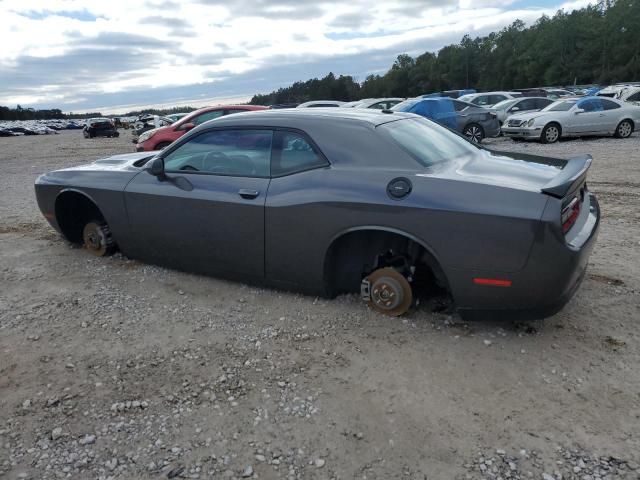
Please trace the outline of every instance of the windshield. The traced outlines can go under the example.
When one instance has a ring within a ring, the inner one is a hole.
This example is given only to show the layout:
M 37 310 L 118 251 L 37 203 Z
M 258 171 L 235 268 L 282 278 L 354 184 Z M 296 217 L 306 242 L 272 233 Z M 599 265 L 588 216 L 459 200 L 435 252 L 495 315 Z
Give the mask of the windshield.
M 514 99 L 508 99 L 497 103 L 491 108 L 498 110 L 505 110 L 507 109 L 515 103 L 519 101 L 520 100 Z
M 409 112 L 413 106 L 423 100 L 420 98 L 413 98 L 415 99 L 411 99 L 403 101 L 395 105 L 390 110 L 404 112 Z
M 422 165 L 428 167 L 438 163 L 447 162 L 455 158 L 477 152 L 477 148 L 465 139 L 443 127 L 423 118 L 410 118 L 383 124 L 378 127 L 382 132 L 389 135 L 391 139 Z
M 543 111 L 568 111 L 576 104 L 577 100 L 561 100 L 553 103 L 541 110 Z

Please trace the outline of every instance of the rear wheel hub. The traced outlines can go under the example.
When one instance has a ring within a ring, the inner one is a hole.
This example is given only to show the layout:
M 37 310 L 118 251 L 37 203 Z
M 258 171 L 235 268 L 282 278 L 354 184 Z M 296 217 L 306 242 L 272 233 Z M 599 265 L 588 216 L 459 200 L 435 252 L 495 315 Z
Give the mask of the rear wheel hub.
M 406 278 L 396 270 L 389 267 L 384 267 L 375 271 L 365 278 L 363 282 L 368 287 L 362 291 L 368 290 L 368 296 L 367 302 L 371 308 L 387 315 L 394 316 L 399 316 L 407 312 L 412 303 L 413 299 L 411 286 Z

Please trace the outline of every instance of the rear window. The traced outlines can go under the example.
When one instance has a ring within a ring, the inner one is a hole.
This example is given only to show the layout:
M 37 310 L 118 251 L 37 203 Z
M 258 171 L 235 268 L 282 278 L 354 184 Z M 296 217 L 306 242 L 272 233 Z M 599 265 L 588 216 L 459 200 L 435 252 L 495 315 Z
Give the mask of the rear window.
M 412 108 L 413 107 L 423 99 L 419 98 L 417 99 L 411 99 L 403 101 L 395 105 L 390 109 L 394 111 L 406 112 L 410 112 Z
M 422 118 L 410 118 L 382 124 L 378 128 L 383 134 L 387 135 L 397 144 L 421 164 L 426 167 L 446 162 L 459 157 L 477 152 L 477 148 L 465 139 L 441 126 Z

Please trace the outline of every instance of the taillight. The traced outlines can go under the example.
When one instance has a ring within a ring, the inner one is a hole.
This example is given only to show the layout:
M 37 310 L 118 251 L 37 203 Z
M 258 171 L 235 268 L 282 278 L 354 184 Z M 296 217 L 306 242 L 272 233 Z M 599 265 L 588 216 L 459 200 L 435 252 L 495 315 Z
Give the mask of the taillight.
M 580 202 L 578 198 L 574 197 L 569 204 L 562 209 L 561 218 L 563 233 L 567 233 L 575 223 L 579 215 L 580 211 Z

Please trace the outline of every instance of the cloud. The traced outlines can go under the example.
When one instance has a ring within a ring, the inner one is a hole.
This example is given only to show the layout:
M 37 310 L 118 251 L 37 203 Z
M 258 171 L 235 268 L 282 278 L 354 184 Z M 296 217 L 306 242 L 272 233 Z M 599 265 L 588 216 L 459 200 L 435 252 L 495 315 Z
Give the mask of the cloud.
M 198 3 L 205 5 L 223 7 L 228 9 L 234 16 L 258 17 L 268 19 L 292 19 L 307 20 L 319 17 L 324 13 L 321 5 L 330 3 L 332 2 L 321 2 L 297 0 L 237 0 L 230 2 L 227 0 L 198 0 Z
M 201 104 L 223 98 L 246 97 L 333 71 L 336 75 L 349 74 L 363 80 L 367 74 L 386 71 L 399 53 L 420 54 L 459 41 L 465 33 L 475 36 L 502 28 L 518 18 L 530 23 L 543 13 L 553 13 L 559 6 L 548 6 L 550 0 L 541 0 L 547 7 L 535 7 L 530 0 L 498 0 L 475 3 L 468 0 L 390 0 L 375 2 L 368 0 L 248 0 L 141 0 L 57 0 L 42 8 L 43 0 L 0 0 L 0 33 L 4 41 L 0 54 L 0 104 L 92 110 L 96 107 L 118 108 L 122 106 L 179 103 Z M 572 0 L 568 7 L 577 9 L 588 0 Z

